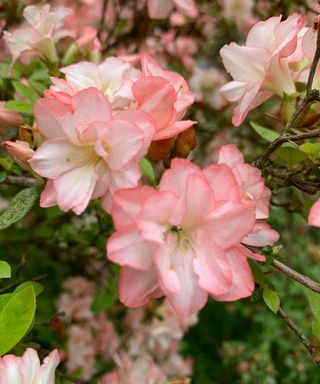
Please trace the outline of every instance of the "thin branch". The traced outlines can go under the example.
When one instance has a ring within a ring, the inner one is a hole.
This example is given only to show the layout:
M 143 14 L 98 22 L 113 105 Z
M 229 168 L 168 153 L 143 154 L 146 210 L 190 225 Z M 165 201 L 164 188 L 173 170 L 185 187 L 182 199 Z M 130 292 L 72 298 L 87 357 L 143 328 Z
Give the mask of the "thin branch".
M 320 284 L 314 281 L 308 277 L 294 270 L 277 260 L 273 260 L 272 264 L 271 265 L 276 269 L 284 274 L 288 277 L 294 280 L 315 292 L 320 293 Z
M 307 93 L 310 91 L 311 91 L 314 77 L 316 72 L 317 67 L 320 57 L 320 35 L 319 20 L 320 22 L 319 16 L 316 22 L 315 21 L 314 28 L 315 28 L 317 32 L 316 49 L 314 57 L 311 65 L 306 89 Z
M 40 185 L 44 182 L 42 180 L 36 179 L 30 177 L 24 176 L 7 176 L 3 184 L 16 185 L 24 187 L 31 187 Z
M 308 106 L 316 101 L 320 101 L 319 97 L 320 95 L 319 90 L 315 89 L 313 90 L 309 90 L 304 98 L 298 107 L 289 119 L 284 129 L 284 134 L 288 133 L 289 130 L 293 127 L 294 127 L 295 123 Z
M 304 334 L 300 331 L 293 321 L 289 318 L 282 308 L 279 308 L 277 315 L 285 322 L 287 326 L 294 335 L 299 338 L 299 339 L 304 347 L 316 363 L 319 364 L 319 362 L 314 359 L 313 350 L 313 348 L 311 344 Z
M 293 142 L 303 140 L 310 138 L 313 138 L 320 137 L 320 129 L 315 129 L 315 130 L 301 134 L 293 135 L 286 134 L 282 135 L 271 143 L 269 145 L 266 149 L 263 155 L 259 159 L 254 162 L 253 163 L 254 166 L 261 169 L 265 168 L 266 166 L 270 164 L 270 157 L 275 150 L 280 147 L 283 143 L 292 141 Z

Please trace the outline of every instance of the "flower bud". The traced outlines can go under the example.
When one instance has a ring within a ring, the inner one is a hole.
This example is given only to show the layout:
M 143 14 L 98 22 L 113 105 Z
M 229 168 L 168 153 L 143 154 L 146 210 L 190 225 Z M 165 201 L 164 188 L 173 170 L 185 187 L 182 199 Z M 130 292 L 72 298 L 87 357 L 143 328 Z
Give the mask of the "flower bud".
M 175 141 L 175 145 L 174 152 L 177 157 L 187 158 L 192 149 L 194 149 L 196 145 L 196 136 L 195 131 L 193 127 L 192 127 L 178 135 Z
M 32 172 L 31 168 L 28 162 L 28 160 L 32 158 L 34 151 L 30 147 L 28 143 L 27 142 L 19 141 L 11 142 L 13 141 L 6 141 L 2 143 L 3 148 L 7 151 L 13 160 L 20 166 L 24 169 L 28 171 Z

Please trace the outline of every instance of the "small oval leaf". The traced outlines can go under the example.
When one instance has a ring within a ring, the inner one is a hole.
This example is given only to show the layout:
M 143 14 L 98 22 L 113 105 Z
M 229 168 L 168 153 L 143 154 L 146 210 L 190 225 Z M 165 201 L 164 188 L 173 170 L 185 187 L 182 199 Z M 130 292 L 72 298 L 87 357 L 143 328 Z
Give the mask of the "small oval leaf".
M 277 313 L 280 307 L 280 300 L 279 296 L 277 292 L 272 290 L 268 288 L 264 288 L 263 291 L 263 297 L 264 301 L 269 308 L 275 313 Z

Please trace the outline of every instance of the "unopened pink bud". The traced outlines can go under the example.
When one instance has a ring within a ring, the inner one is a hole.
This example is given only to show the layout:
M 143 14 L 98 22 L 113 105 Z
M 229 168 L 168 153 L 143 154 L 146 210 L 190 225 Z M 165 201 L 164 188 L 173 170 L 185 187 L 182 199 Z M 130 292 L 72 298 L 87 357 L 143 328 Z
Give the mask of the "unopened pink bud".
M 31 171 L 31 167 L 29 165 L 28 161 L 32 158 L 34 151 L 35 150 L 31 149 L 28 143 L 23 141 L 16 141 L 14 142 L 10 141 L 6 141 L 2 143 L 3 148 L 7 151 L 13 160 L 24 169 L 30 171 Z

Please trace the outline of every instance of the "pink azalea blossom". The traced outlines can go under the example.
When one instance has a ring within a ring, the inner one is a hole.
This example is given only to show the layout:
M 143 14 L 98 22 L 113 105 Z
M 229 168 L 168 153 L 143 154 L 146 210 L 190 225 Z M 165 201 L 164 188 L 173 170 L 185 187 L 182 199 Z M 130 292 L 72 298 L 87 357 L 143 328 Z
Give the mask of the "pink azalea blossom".
M 140 357 L 134 361 L 124 354 L 120 355 L 122 356 L 115 359 L 118 367 L 117 371 L 112 372 L 107 374 L 99 380 L 99 384 L 155 384 L 162 381 L 166 379 L 166 378 L 153 361 L 150 356 L 146 355 Z
M 263 256 L 254 254 L 241 244 L 250 235 L 250 245 L 262 246 L 270 243 L 270 237 L 264 242 L 260 232 L 268 231 L 268 227 L 257 228 L 256 220 L 257 202 L 247 201 L 243 196 L 242 184 L 236 178 L 231 167 L 226 164 L 211 164 L 202 171 L 197 166 L 186 160 L 173 159 L 171 169 L 164 171 L 158 191 L 146 186 L 123 190 L 116 192 L 113 202 L 112 213 L 116 231 L 107 242 L 107 254 L 109 259 L 121 265 L 119 288 L 120 298 L 126 306 L 136 307 L 146 304 L 151 299 L 166 295 L 170 303 L 180 316 L 186 316 L 201 309 L 206 304 L 208 293 L 217 300 L 230 301 L 250 296 L 254 288 L 254 281 L 247 261 L 247 257 L 264 260 Z M 275 242 L 279 237 L 273 236 Z
M 290 70 L 288 58 L 294 53 L 297 47 L 298 38 L 298 34 L 305 24 L 304 18 L 298 15 L 293 15 L 284 21 L 281 21 L 281 16 L 269 18 L 268 20 L 259 22 L 251 29 L 248 35 L 245 46 L 241 46 L 235 43 L 224 46 L 220 51 L 224 65 L 234 80 L 220 89 L 222 93 L 229 101 L 238 102 L 238 106 L 234 110 L 232 123 L 236 126 L 240 125 L 250 111 L 275 94 L 282 97 L 284 92 L 288 94 L 295 92 L 295 87 L 292 75 Z
M 198 14 L 198 8 L 193 0 L 148 0 L 147 7 L 148 5 L 148 13 L 150 18 L 155 19 L 163 19 L 168 18 L 175 5 L 177 7 L 178 11 L 192 18 L 196 18 Z
M 45 142 L 38 148 L 29 162 L 33 170 L 39 175 L 48 179 L 47 185 L 42 193 L 40 205 L 46 207 L 58 205 L 62 211 L 72 210 L 79 215 L 83 212 L 91 199 L 102 197 L 105 209 L 110 210 L 112 193 L 117 189 L 136 186 L 141 176 L 138 162 L 147 152 L 154 130 L 153 123 L 147 115 L 141 111 L 124 111 L 113 117 L 110 103 L 103 94 L 96 89 L 89 87 L 68 98 L 68 104 L 56 99 L 45 98 L 38 101 L 35 106 L 35 116 L 38 129 L 45 138 Z
M 196 101 L 201 102 L 205 102 L 213 108 L 219 111 L 229 103 L 221 93 L 220 89 L 225 83 L 225 77 L 221 72 L 214 68 L 205 68 L 195 67 L 195 68 L 189 82 L 191 89 L 195 95 Z
M 309 225 L 317 227 L 320 227 L 320 199 L 318 199 L 313 205 L 310 210 L 308 218 L 308 221 Z
M 41 365 L 36 349 L 28 348 L 22 357 L 11 355 L 6 355 L 0 358 L 0 384 L 55 384 L 55 370 L 61 361 L 57 350 L 52 351 L 44 360 Z
M 52 78 L 53 84 L 50 88 L 51 96 L 59 98 L 59 94 L 62 93 L 61 97 L 68 95 L 73 95 L 81 90 L 89 88 L 96 88 L 104 94 L 112 105 L 113 109 L 123 108 L 128 105 L 133 98 L 132 91 L 132 86 L 135 81 L 141 77 L 141 71 L 134 68 L 127 62 L 114 57 L 108 57 L 104 62 L 98 65 L 90 62 L 82 62 L 60 69 L 65 75 L 65 80 Z
M 26 7 L 23 12 L 24 18 L 26 19 L 27 25 L 19 27 L 11 32 L 4 31 L 4 38 L 13 57 L 13 61 L 16 61 L 21 54 L 26 53 L 34 55 L 43 55 L 48 59 L 54 63 L 57 59 L 55 47 L 55 42 L 66 36 L 70 36 L 70 32 L 64 28 L 63 23 L 64 19 L 72 12 L 71 9 L 61 7 L 53 11 L 50 10 L 50 5 L 39 6 L 31 5 Z
M 182 76 L 174 72 L 162 69 L 156 61 L 147 55 L 141 55 L 141 63 L 143 76 L 133 84 L 132 90 L 134 98 L 137 103 L 137 108 L 146 112 L 153 118 L 156 126 L 156 131 L 153 140 L 160 140 L 172 137 L 192 126 L 196 122 L 189 120 L 181 120 L 184 116 L 188 108 L 194 101 L 194 96 L 190 90 L 187 83 Z

